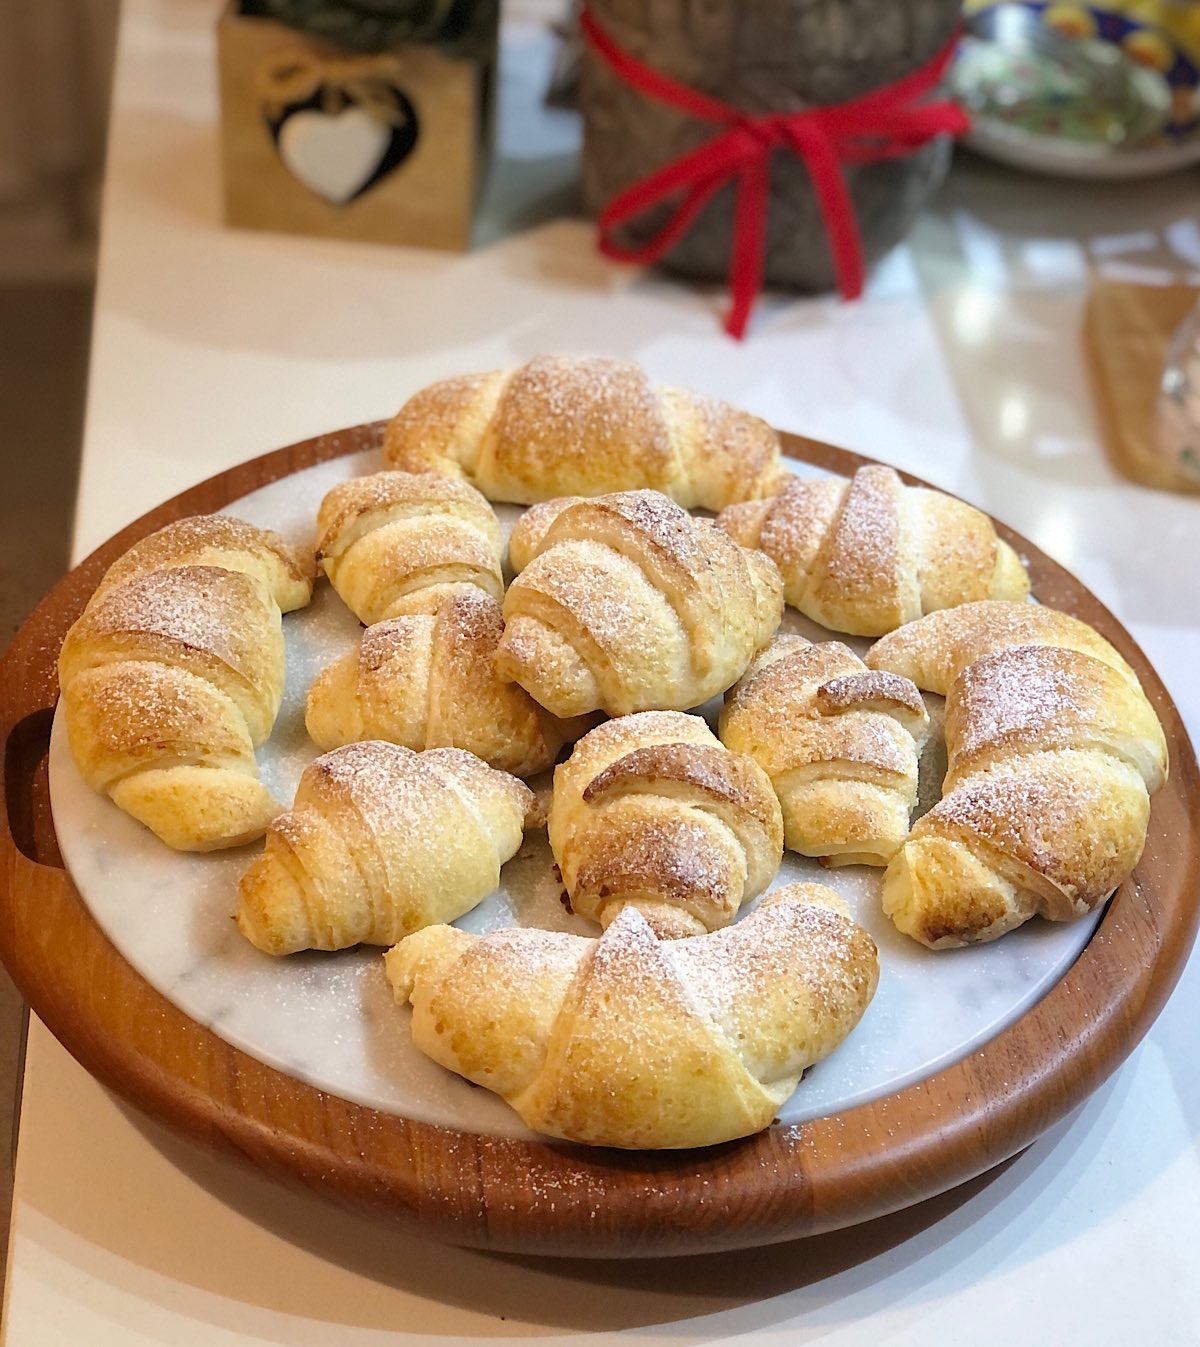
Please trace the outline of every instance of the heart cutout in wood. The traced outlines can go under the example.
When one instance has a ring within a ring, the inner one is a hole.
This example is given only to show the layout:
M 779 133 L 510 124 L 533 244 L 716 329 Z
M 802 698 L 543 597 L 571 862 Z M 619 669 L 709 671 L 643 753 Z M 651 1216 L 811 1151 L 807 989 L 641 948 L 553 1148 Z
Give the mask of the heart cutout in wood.
M 359 104 L 347 101 L 336 111 L 329 110 L 323 89 L 316 91 L 312 97 L 284 108 L 278 117 L 266 121 L 282 162 L 295 178 L 316 195 L 338 207 L 349 204 L 404 161 L 412 151 L 418 138 L 418 117 L 410 100 L 398 88 L 388 85 L 400 113 L 396 123 L 384 121 Z

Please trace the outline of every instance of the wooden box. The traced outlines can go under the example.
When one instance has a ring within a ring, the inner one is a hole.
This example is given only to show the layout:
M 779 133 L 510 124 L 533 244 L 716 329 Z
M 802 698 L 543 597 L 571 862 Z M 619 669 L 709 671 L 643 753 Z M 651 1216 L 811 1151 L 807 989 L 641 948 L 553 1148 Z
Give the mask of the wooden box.
M 370 54 L 351 53 L 274 20 L 243 15 L 235 2 L 218 23 L 225 217 L 230 225 L 377 242 L 461 250 L 469 246 L 472 216 L 490 145 L 495 32 L 487 52 L 476 60 L 447 56 L 433 43 L 413 43 Z

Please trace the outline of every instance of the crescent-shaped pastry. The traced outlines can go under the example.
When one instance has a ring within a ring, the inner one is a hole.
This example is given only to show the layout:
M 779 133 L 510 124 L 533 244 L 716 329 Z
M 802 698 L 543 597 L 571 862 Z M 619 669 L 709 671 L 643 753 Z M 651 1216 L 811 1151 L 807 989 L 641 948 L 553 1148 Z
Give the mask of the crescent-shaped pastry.
M 905 486 L 895 470 L 878 464 L 861 467 L 853 477 L 792 478 L 780 494 L 768 500 L 738 505 L 723 511 L 716 522 L 740 544 L 763 549 L 780 567 L 787 602 L 831 630 L 877 637 L 932 611 L 987 598 L 1018 600 L 1029 595 L 1028 577 L 1014 550 L 998 536 L 988 516 L 954 497 L 932 489 Z
M 497 653 L 496 667 L 502 677 L 519 683 L 542 705 L 563 719 L 599 710 L 616 716 L 652 708 L 681 710 L 694 707 L 733 684 L 777 627 L 782 615 L 781 586 L 776 568 L 764 554 L 739 547 L 710 523 L 696 520 L 659 492 L 635 491 L 576 501 L 560 511 L 541 535 L 534 555 L 513 582 L 504 598 L 505 631 Z
M 1168 767 L 1162 727 L 1131 669 L 1101 636 L 1076 618 L 1032 605 L 975 604 L 926 617 L 883 639 L 867 655 L 868 664 L 910 674 L 930 690 L 946 689 L 946 741 L 949 761 L 941 802 L 920 820 L 884 875 L 883 905 L 899 929 L 935 949 L 994 939 L 1036 915 L 1066 921 L 1091 911 L 1131 874 L 1145 843 L 1151 794 L 1163 784 Z
M 497 888 L 501 866 L 517 852 L 535 798 L 521 782 L 459 749 L 436 749 L 422 754 L 384 742 L 364 740 L 315 759 L 302 774 L 292 810 L 276 819 L 267 832 L 265 850 L 242 875 L 237 923 L 244 936 L 265 953 L 283 955 L 306 949 L 336 950 L 361 943 L 390 945 L 423 926 L 456 919 Z
M 766 774 L 749 758 L 724 748 L 700 717 L 671 712 L 647 712 L 604 722 L 578 742 L 568 760 L 556 769 L 548 826 L 550 844 L 574 910 L 607 926 L 625 907 L 635 906 L 661 938 L 693 935 L 729 924 L 741 906 L 762 892 L 775 876 L 782 856 L 783 832 L 779 805 Z
M 569 494 L 590 496 L 638 488 L 658 489 L 683 505 L 714 510 L 778 490 L 784 478 L 777 435 L 764 421 L 719 401 L 674 388 L 653 386 L 639 367 L 628 362 L 592 357 L 539 356 L 518 369 L 451 378 L 414 394 L 387 427 L 384 450 L 390 466 L 410 472 L 431 471 L 471 483 L 490 499 L 527 504 Z
M 432 611 L 446 595 L 475 587 L 499 601 L 503 593 L 501 558 L 503 545 L 500 526 L 488 502 L 470 485 L 428 473 L 382 472 L 341 482 L 324 497 L 318 512 L 318 560 L 339 595 L 359 620 L 368 625 L 405 614 Z
M 71 751 L 84 780 L 176 849 L 203 851 L 240 845 L 260 835 L 281 808 L 258 778 L 254 749 L 269 736 L 283 696 L 285 655 L 280 613 L 307 604 L 312 590 L 312 562 L 271 533 L 225 515 L 181 519 L 139 542 L 111 567 L 64 640 L 57 665 Z
M 824 858 L 829 864 L 886 864 L 908 835 L 910 815 L 917 802 L 919 754 L 928 732 L 928 716 L 918 688 L 906 677 L 869 670 L 849 648 L 838 642 L 811 643 L 799 635 L 782 635 L 760 654 L 740 681 L 727 694 L 718 727 L 722 742 L 732 750 L 749 755 L 768 774 L 782 807 L 787 848 L 804 855 Z
M 413 1042 L 435 1062 L 502 1096 L 535 1131 L 584 1144 L 643 1149 L 705 1146 L 752 1134 L 768 1126 L 807 1068 L 829 1054 L 859 1022 L 878 985 L 877 950 L 869 935 L 854 923 L 840 898 L 822 885 L 793 884 L 772 892 L 738 924 L 717 933 L 660 943 L 636 909 L 626 909 L 598 940 L 538 930 L 506 929 L 481 938 L 449 926 L 433 926 L 403 941 L 384 957 L 397 1002 L 411 1001 Z
M 498 769 L 524 777 L 551 767 L 562 745 L 587 730 L 589 720 L 561 721 L 539 706 L 521 686 L 498 679 L 493 661 L 504 629 L 499 602 L 478 588 L 466 586 L 443 597 L 434 611 L 401 616 L 367 627 L 357 648 L 318 674 L 308 693 L 305 722 L 311 738 L 324 752 L 361 739 L 381 739 L 417 750 L 440 747 L 464 748 Z

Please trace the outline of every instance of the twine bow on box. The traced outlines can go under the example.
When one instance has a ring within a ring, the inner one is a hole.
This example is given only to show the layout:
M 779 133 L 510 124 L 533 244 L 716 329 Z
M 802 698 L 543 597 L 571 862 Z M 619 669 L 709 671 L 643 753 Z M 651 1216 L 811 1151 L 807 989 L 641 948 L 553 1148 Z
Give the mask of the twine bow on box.
M 275 54 L 258 72 L 256 81 L 261 104 L 268 119 L 277 120 L 289 106 L 306 102 L 319 92 L 324 112 L 338 111 L 338 102 L 359 106 L 377 121 L 386 125 L 400 125 L 407 119 L 394 87 L 402 69 L 402 61 L 389 53 L 340 57 L 328 57 L 297 49 Z
M 650 263 L 660 259 L 687 231 L 708 200 L 730 179 L 736 179 L 730 281 L 733 303 L 724 327 L 740 340 L 763 281 L 771 154 L 780 149 L 797 155 L 808 170 L 825 227 L 842 296 L 848 300 L 861 294 L 864 276 L 862 244 L 842 165 L 871 163 L 905 156 L 938 135 L 961 135 L 969 127 L 966 114 L 949 101 L 918 102 L 938 84 L 954 52 L 956 35 L 925 65 L 894 82 L 847 101 L 797 111 L 752 116 L 662 74 L 620 47 L 585 9 L 581 21 L 584 40 L 621 80 L 655 99 L 724 128 L 699 147 L 647 175 L 613 197 L 599 215 L 599 247 L 607 256 L 627 262 Z M 626 247 L 614 241 L 616 227 L 673 196 L 681 198 L 663 227 L 642 245 Z

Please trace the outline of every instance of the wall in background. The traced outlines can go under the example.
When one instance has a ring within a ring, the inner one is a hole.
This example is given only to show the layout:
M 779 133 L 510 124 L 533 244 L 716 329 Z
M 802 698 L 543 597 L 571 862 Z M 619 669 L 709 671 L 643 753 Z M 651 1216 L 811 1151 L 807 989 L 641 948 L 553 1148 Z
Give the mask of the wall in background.
M 0 0 L 0 284 L 11 280 L 85 279 L 91 267 L 118 4 L 115 0 Z

